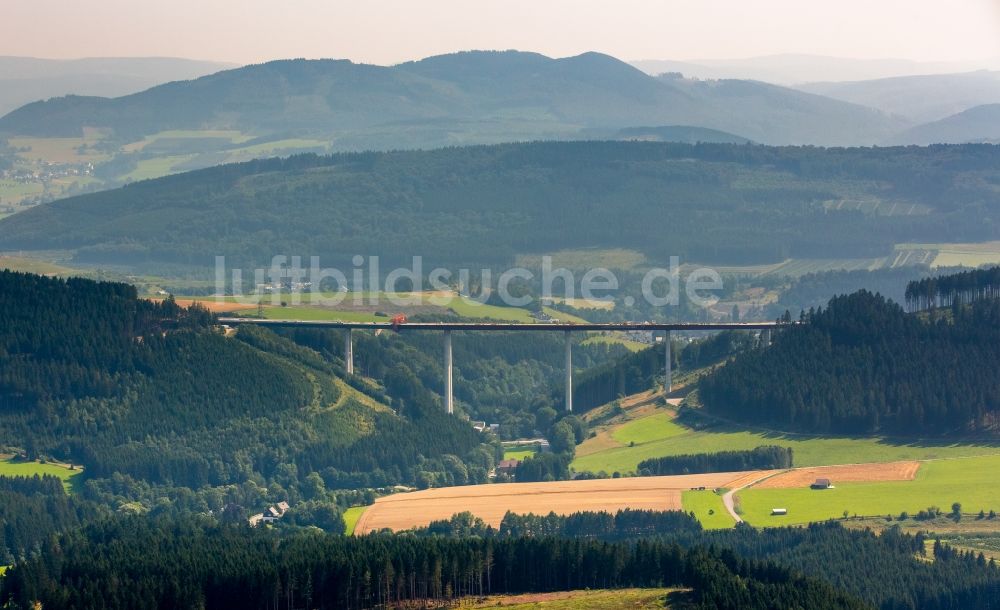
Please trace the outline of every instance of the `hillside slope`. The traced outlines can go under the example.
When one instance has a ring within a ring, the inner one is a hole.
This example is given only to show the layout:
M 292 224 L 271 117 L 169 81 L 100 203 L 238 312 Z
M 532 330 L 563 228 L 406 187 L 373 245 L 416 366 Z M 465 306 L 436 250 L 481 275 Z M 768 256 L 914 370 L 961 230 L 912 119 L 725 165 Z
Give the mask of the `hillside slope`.
M 43 136 L 78 136 L 84 126 L 111 128 L 118 139 L 133 140 L 149 134 L 174 129 L 236 129 L 259 136 L 294 133 L 331 138 L 339 150 L 434 146 L 470 142 L 484 143 L 525 139 L 579 137 L 585 128 L 618 128 L 642 125 L 685 125 L 727 130 L 765 143 L 857 144 L 877 142 L 906 127 L 906 123 L 866 108 L 774 86 L 727 84 L 720 88 L 705 83 L 661 81 L 609 56 L 593 53 L 559 59 L 514 51 L 456 53 L 388 67 L 358 64 L 342 60 L 282 60 L 220 72 L 194 80 L 163 85 L 118 99 L 72 96 L 31 103 L 0 119 L 0 134 Z M 731 87 L 745 88 L 734 97 Z
M 779 332 L 773 346 L 761 352 L 746 352 L 701 381 L 700 396 L 709 411 L 737 421 L 781 429 L 817 433 L 924 435 L 941 434 L 995 434 L 1000 405 L 1000 381 L 994 373 L 1000 364 L 1000 300 L 978 300 L 964 307 L 956 305 L 947 317 L 943 312 L 920 315 L 904 313 L 903 308 L 876 295 L 863 291 L 832 299 L 827 309 L 810 313 L 803 324 Z M 991 289 L 995 291 L 997 273 L 994 269 Z
M 980 105 L 1000 102 L 1000 72 L 983 70 L 956 74 L 930 74 L 848 82 L 820 82 L 798 85 L 798 89 L 827 97 L 874 108 L 921 123 L 935 121 Z
M 320 256 L 324 265 L 349 265 L 354 254 L 380 255 L 386 265 L 412 264 L 411 256 L 424 256 L 424 265 L 511 264 L 517 255 L 575 248 L 626 248 L 644 253 L 652 261 L 665 263 L 674 255 L 686 261 L 745 263 L 781 261 L 789 257 L 886 257 L 894 243 L 983 241 L 1000 238 L 1000 195 L 989 184 L 998 180 L 1000 149 L 986 145 L 927 149 L 848 149 L 774 148 L 740 145 L 692 145 L 634 142 L 576 142 L 523 144 L 407 152 L 295 157 L 212 168 L 45 204 L 0 221 L 0 250 L 75 250 L 78 260 L 119 264 L 181 263 L 211 268 L 217 254 L 229 257 L 230 264 L 269 264 L 275 254 Z M 858 211 L 858 201 L 869 202 L 869 212 Z
M 479 448 L 482 438 L 465 423 L 444 413 L 437 398 L 413 379 L 392 386 L 407 397 L 405 413 L 399 414 L 380 402 L 388 397 L 358 399 L 354 390 L 344 394 L 340 368 L 317 352 L 260 329 L 242 329 L 232 339 L 212 330 L 212 315 L 200 308 L 180 309 L 170 299 L 159 304 L 137 299 L 131 286 L 72 279 L 67 281 L 0 271 L 0 445 L 83 464 L 93 495 L 112 503 L 122 497 L 148 499 L 151 488 L 188 502 L 220 502 L 227 486 L 268 483 L 274 488 L 307 495 L 308 475 L 322 473 L 321 482 L 332 489 L 423 482 L 455 482 L 441 456 L 450 455 L 450 467 L 461 467 L 463 483 L 470 474 L 457 458 Z M 255 505 L 261 492 L 243 491 L 237 503 Z
M 113 97 L 135 93 L 166 82 L 191 79 L 232 67 L 232 64 L 175 58 L 91 58 L 71 60 L 59 60 L 28 57 L 0 57 L 0 116 L 28 103 L 68 94 Z
M 912 128 L 893 138 L 892 143 L 925 145 L 947 143 L 979 142 L 984 143 L 1000 143 L 1000 103 L 974 107 L 943 119 Z

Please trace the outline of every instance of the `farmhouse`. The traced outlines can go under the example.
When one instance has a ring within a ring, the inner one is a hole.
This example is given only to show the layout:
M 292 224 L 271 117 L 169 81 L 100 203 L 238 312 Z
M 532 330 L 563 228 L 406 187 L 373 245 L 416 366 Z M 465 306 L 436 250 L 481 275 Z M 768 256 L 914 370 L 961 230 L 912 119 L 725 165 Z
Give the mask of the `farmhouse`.
M 520 463 L 520 460 L 514 459 L 506 459 L 499 462 L 496 468 L 496 474 L 499 475 L 505 474 L 512 477 Z
M 256 526 L 262 524 L 268 524 L 276 522 L 286 513 L 289 508 L 289 503 L 282 501 L 260 513 L 253 515 L 249 519 L 250 526 Z
M 832 481 L 828 478 L 818 478 L 811 484 L 810 488 L 818 490 L 829 489 L 833 488 Z

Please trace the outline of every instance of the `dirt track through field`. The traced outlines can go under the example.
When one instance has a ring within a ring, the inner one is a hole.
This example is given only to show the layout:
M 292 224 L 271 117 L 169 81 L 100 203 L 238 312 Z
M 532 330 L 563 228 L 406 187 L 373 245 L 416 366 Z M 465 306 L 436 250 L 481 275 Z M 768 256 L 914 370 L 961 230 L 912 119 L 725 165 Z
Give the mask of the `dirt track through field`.
M 447 519 L 456 513 L 469 511 L 494 527 L 498 526 L 507 511 L 523 514 L 569 514 L 582 511 L 616 511 L 627 508 L 649 510 L 681 510 L 681 491 L 697 487 L 716 488 L 729 486 L 732 481 L 745 477 L 749 472 L 689 475 L 533 483 L 494 484 L 441 488 L 392 495 L 380 498 L 363 513 L 354 532 L 362 534 L 387 528 L 397 531 L 428 525 L 431 521 Z
M 820 478 L 829 478 L 835 487 L 837 483 L 848 482 L 876 482 L 913 480 L 920 466 L 920 462 L 912 461 L 902 462 L 843 465 L 802 468 L 792 470 L 770 477 L 753 487 L 758 488 L 786 488 L 807 487 Z

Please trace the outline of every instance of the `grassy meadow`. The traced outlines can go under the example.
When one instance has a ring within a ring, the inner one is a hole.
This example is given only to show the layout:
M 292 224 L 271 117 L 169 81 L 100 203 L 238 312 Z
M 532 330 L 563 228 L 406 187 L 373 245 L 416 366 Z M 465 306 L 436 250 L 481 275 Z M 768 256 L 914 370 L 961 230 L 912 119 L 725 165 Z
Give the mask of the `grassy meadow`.
M 29 462 L 17 460 L 13 457 L 7 456 L 0 460 L 0 476 L 15 477 L 26 477 L 50 475 L 55 476 L 62 480 L 67 491 L 73 491 L 79 483 L 79 477 L 83 471 L 78 468 L 71 470 L 68 466 L 49 462 L 45 463 L 34 461 Z
M 506 460 L 513 459 L 522 460 L 534 457 L 537 452 L 535 449 L 527 448 L 512 448 L 504 450 L 504 459 Z
M 845 512 L 850 516 L 896 516 L 905 511 L 912 515 L 931 506 L 936 506 L 949 513 L 954 502 L 960 502 L 964 513 L 995 510 L 1000 510 L 1000 489 L 996 485 L 996 473 L 1000 468 L 1000 455 L 970 458 L 934 460 L 922 464 L 913 481 L 869 483 L 835 483 L 834 489 L 814 490 L 807 488 L 781 489 L 746 489 L 737 493 L 742 517 L 749 523 L 759 526 L 772 526 L 805 523 L 843 517 Z M 771 516 L 771 509 L 776 507 L 786 508 L 789 512 L 784 516 Z
M 359 520 L 362 515 L 367 508 L 367 506 L 358 506 L 349 508 L 343 512 L 343 518 L 346 526 L 345 531 L 345 535 L 353 535 L 354 531 Z
M 693 490 L 682 492 L 682 504 L 684 511 L 693 513 L 706 529 L 725 529 L 733 527 L 735 523 L 734 519 L 727 512 L 723 504 L 721 495 L 712 490 Z
M 664 410 L 617 425 L 610 430 L 610 437 L 603 435 L 585 441 L 577 447 L 577 456 L 571 465 L 576 471 L 634 473 L 642 460 L 664 456 L 751 449 L 764 445 L 779 445 L 793 448 L 795 466 L 809 466 L 949 458 L 991 455 L 1000 455 L 1000 443 L 927 440 L 899 440 L 876 437 L 847 437 L 789 434 L 739 428 L 723 425 L 694 429 L 677 421 L 672 410 Z

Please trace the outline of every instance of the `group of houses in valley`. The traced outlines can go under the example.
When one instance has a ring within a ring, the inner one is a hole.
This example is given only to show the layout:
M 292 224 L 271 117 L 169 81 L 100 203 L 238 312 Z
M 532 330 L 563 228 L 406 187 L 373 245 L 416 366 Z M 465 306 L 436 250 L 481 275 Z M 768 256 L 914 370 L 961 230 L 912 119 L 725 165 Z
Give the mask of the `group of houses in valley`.
M 281 519 L 289 509 L 289 504 L 285 500 L 269 507 L 262 513 L 255 514 L 249 517 L 249 522 L 251 526 L 256 526 L 264 524 L 272 524 Z

